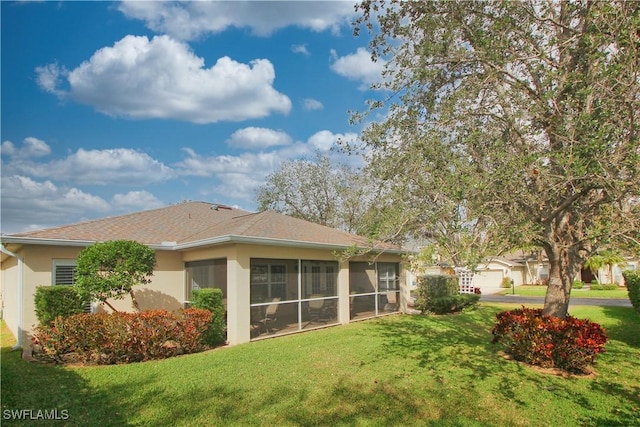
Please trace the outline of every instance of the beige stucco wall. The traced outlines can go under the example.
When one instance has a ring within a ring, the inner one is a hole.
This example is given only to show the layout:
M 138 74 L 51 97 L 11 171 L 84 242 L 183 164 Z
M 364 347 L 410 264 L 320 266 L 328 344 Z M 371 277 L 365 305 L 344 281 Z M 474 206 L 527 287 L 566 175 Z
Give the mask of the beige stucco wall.
M 158 250 L 156 253 L 156 266 L 150 284 L 134 287 L 134 294 L 141 310 L 157 309 L 161 308 L 169 310 L 175 310 L 183 307 L 183 303 L 185 299 L 185 279 L 183 269 L 183 263 L 181 254 L 176 252 L 170 251 Z M 117 311 L 134 311 L 133 303 L 130 296 L 126 295 L 123 299 L 117 300 L 109 300 L 109 302 Z M 107 306 L 100 306 L 96 311 L 111 311 Z
M 35 291 L 38 286 L 50 286 L 53 282 L 53 268 L 54 260 L 75 260 L 82 247 L 70 247 L 35 245 L 30 245 L 22 248 L 18 253 L 24 257 L 23 275 L 22 314 L 23 335 L 22 339 L 23 347 L 28 347 L 30 343 L 30 334 L 33 328 L 38 323 L 35 313 L 34 299 Z M 156 251 L 156 268 L 150 284 L 136 288 L 135 294 L 141 309 L 159 308 L 176 309 L 182 307 L 185 288 L 182 258 L 180 253 L 165 251 Z M 14 335 L 18 336 L 18 330 L 19 316 L 17 304 L 10 304 L 9 301 L 17 301 L 17 260 L 13 261 L 16 265 L 12 267 L 10 258 L 2 265 L 3 283 L 3 302 L 7 309 L 3 314 L 7 324 Z M 124 299 L 110 302 L 116 309 L 124 311 L 131 311 L 133 307 L 129 296 Z M 110 311 L 110 309 L 103 307 L 97 307 L 97 311 Z M 15 283 L 15 287 L 7 285 Z
M 156 268 L 150 284 L 134 289 L 141 310 L 156 308 L 176 309 L 182 307 L 186 296 L 186 289 L 184 267 L 185 262 L 209 259 L 227 258 L 227 296 L 228 342 L 233 345 L 250 341 L 250 262 L 254 258 L 331 261 L 337 261 L 333 250 L 297 248 L 240 244 L 228 244 L 182 251 L 156 250 Z M 30 245 L 20 248 L 20 254 L 24 256 L 22 301 L 23 307 L 22 323 L 23 327 L 23 347 L 28 355 L 30 344 L 30 332 L 37 323 L 34 307 L 34 296 L 37 285 L 52 285 L 53 279 L 52 273 L 54 260 L 75 260 L 82 247 L 69 247 L 38 245 Z M 18 276 L 17 259 L 3 257 L 2 274 L 2 299 L 6 322 L 14 334 L 18 334 L 19 315 L 17 305 L 9 302 L 17 300 Z M 349 261 L 339 263 L 338 282 L 338 293 L 340 300 L 338 315 L 340 323 L 349 323 Z M 121 300 L 111 302 L 117 310 L 129 311 L 133 309 L 131 300 L 128 296 Z M 379 262 L 401 262 L 401 255 L 382 254 L 375 260 Z M 405 288 L 405 274 L 401 264 L 401 287 Z M 350 261 L 369 261 L 371 257 L 363 256 Z M 402 292 L 401 307 L 406 307 L 406 297 Z M 111 311 L 103 306 L 96 310 Z
M 18 334 L 19 318 L 18 320 L 19 312 L 18 313 L 19 306 L 19 289 L 18 285 L 19 281 L 19 267 L 17 258 L 2 254 L 2 259 L 0 267 L 0 292 L 2 317 L 10 331 L 17 338 Z
M 22 318 L 24 331 L 23 338 L 23 347 L 26 351 L 30 346 L 30 334 L 32 330 L 38 323 L 34 307 L 34 299 L 35 291 L 38 286 L 50 286 L 53 281 L 52 271 L 53 267 L 53 260 L 75 260 L 82 247 L 44 246 L 36 245 L 24 246 L 23 254 L 24 258 L 23 287 L 23 314 Z

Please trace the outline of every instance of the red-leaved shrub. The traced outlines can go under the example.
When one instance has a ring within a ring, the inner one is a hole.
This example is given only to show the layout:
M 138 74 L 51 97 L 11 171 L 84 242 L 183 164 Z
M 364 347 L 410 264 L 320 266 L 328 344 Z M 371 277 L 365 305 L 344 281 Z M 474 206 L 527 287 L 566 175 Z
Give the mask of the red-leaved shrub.
M 497 322 L 492 331 L 494 337 L 492 343 L 500 343 L 505 347 L 505 352 L 517 360 L 533 365 L 544 367 L 555 367 L 571 373 L 589 373 L 589 366 L 595 363 L 597 355 L 604 351 L 604 346 L 608 338 L 603 328 L 598 324 L 587 320 L 579 319 L 569 316 L 563 319 L 542 315 L 542 309 L 521 308 L 496 314 Z
M 211 320 L 211 311 L 198 309 L 186 309 L 173 312 L 162 310 L 146 311 L 138 313 L 121 313 L 79 314 L 66 317 L 59 317 L 49 326 L 40 326 L 35 329 L 33 339 L 40 352 L 39 357 L 60 363 L 70 360 L 86 363 L 107 364 L 126 363 L 171 357 L 176 355 L 197 352 L 205 349 L 204 336 Z

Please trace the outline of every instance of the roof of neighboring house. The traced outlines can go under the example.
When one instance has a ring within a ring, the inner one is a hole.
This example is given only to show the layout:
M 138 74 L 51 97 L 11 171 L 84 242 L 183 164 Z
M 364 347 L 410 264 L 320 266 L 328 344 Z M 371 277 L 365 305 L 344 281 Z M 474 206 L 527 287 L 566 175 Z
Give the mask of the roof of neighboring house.
M 493 257 L 488 259 L 485 263 L 481 263 L 484 267 L 484 268 L 488 267 L 489 264 L 496 263 L 504 265 L 510 268 L 511 268 L 524 265 L 520 260 L 503 258 L 504 257 Z
M 233 241 L 247 243 L 257 243 L 290 246 L 350 247 L 354 245 L 369 248 L 370 244 L 367 238 L 270 211 L 254 213 L 230 207 L 203 202 L 184 202 L 176 205 L 73 224 L 2 236 L 2 240 L 9 243 L 64 243 L 89 244 L 97 241 L 120 240 L 134 240 L 148 245 L 173 249 L 184 249 Z M 400 252 L 399 246 L 383 245 L 376 248 Z

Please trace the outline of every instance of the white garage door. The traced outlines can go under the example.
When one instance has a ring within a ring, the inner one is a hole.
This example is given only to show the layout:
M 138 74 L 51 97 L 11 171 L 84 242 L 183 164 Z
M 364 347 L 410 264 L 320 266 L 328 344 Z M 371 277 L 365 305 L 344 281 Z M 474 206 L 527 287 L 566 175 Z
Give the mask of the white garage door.
M 500 288 L 502 280 L 504 275 L 502 270 L 485 270 L 477 272 L 474 278 L 474 286 L 482 289 L 489 288 Z

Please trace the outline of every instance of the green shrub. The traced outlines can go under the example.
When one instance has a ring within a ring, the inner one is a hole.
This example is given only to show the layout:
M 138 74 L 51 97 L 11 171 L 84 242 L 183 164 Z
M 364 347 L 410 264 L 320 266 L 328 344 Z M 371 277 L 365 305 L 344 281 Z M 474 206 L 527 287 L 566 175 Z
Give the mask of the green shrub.
M 136 310 L 138 306 L 132 287 L 150 283 L 156 261 L 154 250 L 136 241 L 124 240 L 115 240 L 113 241 L 99 242 L 80 251 L 77 258 L 75 285 L 79 293 L 90 300 L 97 300 L 109 306 L 113 311 L 117 311 L 114 306 L 109 303 L 109 299 L 123 299 L 128 293 Z
M 502 281 L 501 282 L 501 287 L 504 288 L 511 288 L 512 286 L 512 279 L 508 277 L 503 277 Z
M 49 325 L 53 320 L 59 316 L 67 317 L 74 314 L 83 313 L 85 307 L 89 302 L 85 299 L 80 297 L 73 286 L 40 286 L 36 288 L 34 299 L 36 316 L 41 325 Z
M 640 272 L 626 271 L 623 274 L 631 303 L 637 312 L 640 313 Z
M 223 300 L 223 294 L 220 288 L 206 288 L 199 290 L 194 290 L 192 293 L 191 306 L 192 308 L 209 310 L 212 313 L 211 322 L 208 330 L 206 334 L 205 342 L 209 345 L 214 346 L 226 342 L 226 315 Z
M 615 290 L 619 288 L 620 287 L 616 284 L 594 284 L 592 283 L 590 287 L 591 290 L 596 290 L 594 291 L 603 290 Z
M 555 367 L 571 373 L 589 373 L 589 366 L 595 363 L 597 355 L 603 351 L 608 338 L 604 330 L 599 324 L 586 320 L 578 319 L 568 316 L 563 319 L 542 315 L 542 309 L 532 309 L 524 308 L 498 313 L 496 316 L 498 320 L 492 331 L 494 337 L 492 343 L 501 343 L 504 347 L 505 351 L 515 359 L 529 364 L 544 367 Z
M 572 289 L 583 289 L 584 287 L 584 282 L 579 280 L 574 280 L 574 281 L 572 285 Z
M 460 295 L 458 281 L 457 277 L 449 275 L 426 275 L 419 279 L 416 292 L 417 296 L 415 305 L 417 309 L 425 313 L 443 314 L 457 312 L 463 309 L 477 304 L 480 297 L 478 294 L 468 294 Z
M 429 300 L 427 311 L 428 311 L 434 314 L 444 314 L 458 312 L 470 307 L 474 307 L 478 302 L 481 296 L 477 294 L 461 294 L 459 295 L 433 298 Z
M 39 326 L 34 330 L 33 341 L 39 351 L 35 356 L 43 359 L 63 363 L 69 361 L 93 364 L 106 364 L 127 363 L 166 358 L 177 355 L 201 351 L 207 347 L 203 341 L 211 320 L 211 313 L 207 310 L 187 309 L 174 312 L 163 310 L 146 311 L 137 313 L 125 313 L 121 312 L 93 314 L 78 314 L 67 317 L 58 317 L 49 326 Z

